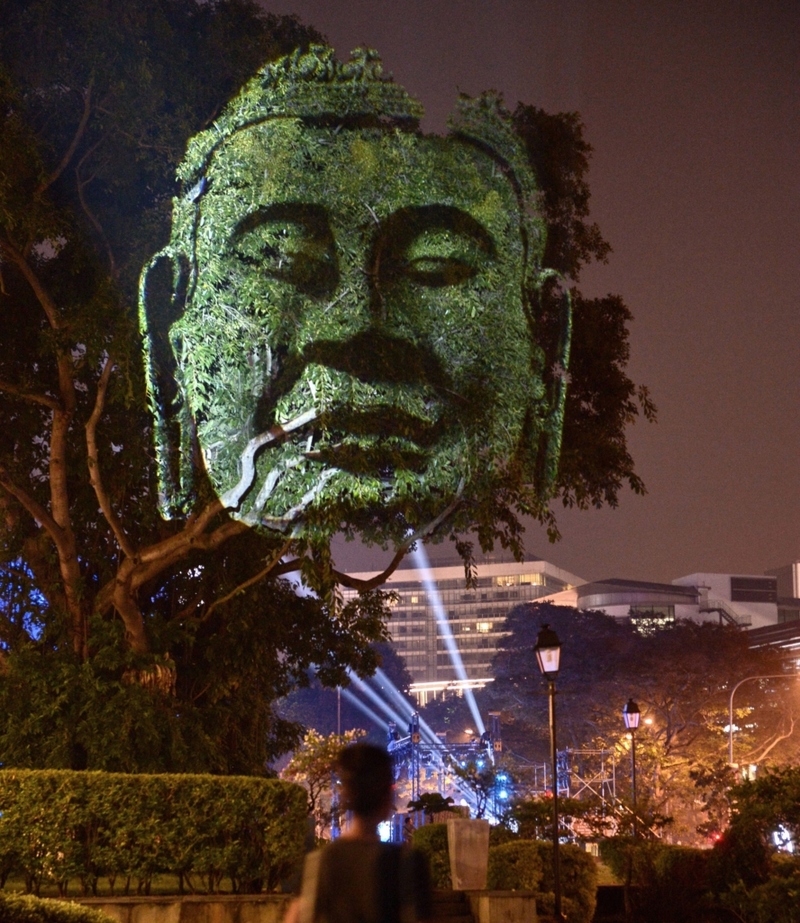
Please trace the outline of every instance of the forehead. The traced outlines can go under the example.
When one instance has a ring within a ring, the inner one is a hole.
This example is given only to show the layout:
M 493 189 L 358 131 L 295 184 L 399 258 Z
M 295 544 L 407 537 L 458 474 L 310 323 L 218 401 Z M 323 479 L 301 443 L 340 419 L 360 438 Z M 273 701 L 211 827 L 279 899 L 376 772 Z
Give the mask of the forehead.
M 238 218 L 254 207 L 275 202 L 323 203 L 335 219 L 370 211 L 381 219 L 401 207 L 442 203 L 467 211 L 492 233 L 507 234 L 510 227 L 518 230 L 520 209 L 515 191 L 499 165 L 488 153 L 455 138 L 418 135 L 396 129 L 345 129 L 310 127 L 296 119 L 275 119 L 237 132 L 217 151 L 208 171 L 210 189 L 203 207 L 213 209 L 224 202 L 227 211 L 233 205 Z

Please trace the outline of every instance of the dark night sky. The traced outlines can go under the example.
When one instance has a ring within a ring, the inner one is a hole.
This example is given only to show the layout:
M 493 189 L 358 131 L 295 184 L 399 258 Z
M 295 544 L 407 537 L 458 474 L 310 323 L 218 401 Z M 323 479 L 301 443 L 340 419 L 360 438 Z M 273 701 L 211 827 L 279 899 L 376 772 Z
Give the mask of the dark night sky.
M 295 13 L 324 32 L 341 57 L 361 43 L 377 48 L 394 77 L 426 105 L 425 129 L 441 132 L 458 90 L 473 94 L 490 87 L 502 91 L 511 108 L 520 100 L 552 111 L 579 110 L 595 152 L 590 175 L 593 216 L 614 248 L 608 265 L 586 271 L 581 285 L 588 294 L 620 293 L 636 317 L 631 328 L 631 378 L 648 385 L 660 410 L 656 426 L 640 422 L 629 432 L 632 452 L 650 493 L 644 499 L 625 492 L 617 510 L 561 513 L 562 542 L 552 547 L 536 524 L 527 529 L 527 550 L 590 580 L 613 576 L 664 581 L 696 571 L 754 573 L 800 559 L 800 492 L 796 470 L 800 453 L 798 344 L 800 335 L 800 4 L 795 0 L 658 0 L 274 0 L 261 0 L 272 13 Z M 379 560 L 348 545 L 338 560 L 352 570 L 376 566 Z

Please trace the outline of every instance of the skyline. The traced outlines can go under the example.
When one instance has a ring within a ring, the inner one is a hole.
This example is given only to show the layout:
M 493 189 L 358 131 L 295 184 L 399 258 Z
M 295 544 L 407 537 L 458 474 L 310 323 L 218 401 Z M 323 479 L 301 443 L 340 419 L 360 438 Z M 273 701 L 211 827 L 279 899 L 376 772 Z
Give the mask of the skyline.
M 425 130 L 441 132 L 459 90 L 473 95 L 489 87 L 501 91 L 511 109 L 521 100 L 551 111 L 580 111 L 594 153 L 590 169 L 591 215 L 613 247 L 608 264 L 587 268 L 579 284 L 587 295 L 620 294 L 632 312 L 630 377 L 648 386 L 660 412 L 655 426 L 641 420 L 627 432 L 631 453 L 649 492 L 642 498 L 623 490 L 618 510 L 557 511 L 563 539 L 553 546 L 535 523 L 526 532 L 526 550 L 588 580 L 617 577 L 665 582 L 693 571 L 759 573 L 800 558 L 800 499 L 792 488 L 800 441 L 795 345 L 800 337 L 800 318 L 791 297 L 800 287 L 800 118 L 800 5 L 777 2 L 760 5 L 704 0 L 690 6 L 668 1 L 655 7 L 629 2 L 514 0 L 459 0 L 326 3 L 321 0 L 263 0 L 262 7 L 273 13 L 293 13 L 325 34 L 341 58 L 362 43 L 378 49 L 389 72 L 426 106 Z M 347 546 L 336 553 L 339 565 L 365 571 L 388 557 Z

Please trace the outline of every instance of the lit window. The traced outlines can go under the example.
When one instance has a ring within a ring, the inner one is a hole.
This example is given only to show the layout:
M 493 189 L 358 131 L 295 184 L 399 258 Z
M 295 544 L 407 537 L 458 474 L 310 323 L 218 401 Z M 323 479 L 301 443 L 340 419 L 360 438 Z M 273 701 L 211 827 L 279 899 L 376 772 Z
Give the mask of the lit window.
M 491 631 L 494 623 L 487 621 L 481 621 L 476 623 L 476 631 L 485 633 Z
M 542 573 L 532 573 L 530 574 L 526 574 L 520 575 L 520 583 L 523 584 L 538 586 L 544 585 L 544 579 Z
M 418 596 L 416 596 L 412 595 L 410 600 L 412 604 L 417 604 L 419 600 Z

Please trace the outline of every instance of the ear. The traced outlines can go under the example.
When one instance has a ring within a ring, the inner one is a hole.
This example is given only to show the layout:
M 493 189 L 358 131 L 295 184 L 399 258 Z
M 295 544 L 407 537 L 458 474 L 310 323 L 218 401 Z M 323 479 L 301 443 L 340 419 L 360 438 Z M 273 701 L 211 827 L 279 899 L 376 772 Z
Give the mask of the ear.
M 182 316 L 185 309 L 189 276 L 189 260 L 183 255 L 163 250 L 152 258 L 143 271 L 140 281 L 139 298 L 139 319 L 142 336 L 149 398 L 154 421 L 154 437 L 160 489 L 159 504 L 163 516 L 169 519 L 187 514 L 194 487 L 194 463 L 196 443 L 192 415 L 181 384 L 181 372 L 176 354 L 176 341 L 171 328 Z
M 556 282 L 558 290 L 549 292 L 547 297 L 554 315 L 550 321 L 552 332 L 549 345 L 545 350 L 545 362 L 543 373 L 547 391 L 547 408 L 540 434 L 536 465 L 537 469 L 536 486 L 541 499 L 548 499 L 552 494 L 557 475 L 562 442 L 568 382 L 572 331 L 572 305 L 571 294 L 562 275 L 555 270 L 545 269 L 538 273 L 533 286 L 541 300 L 546 283 Z

